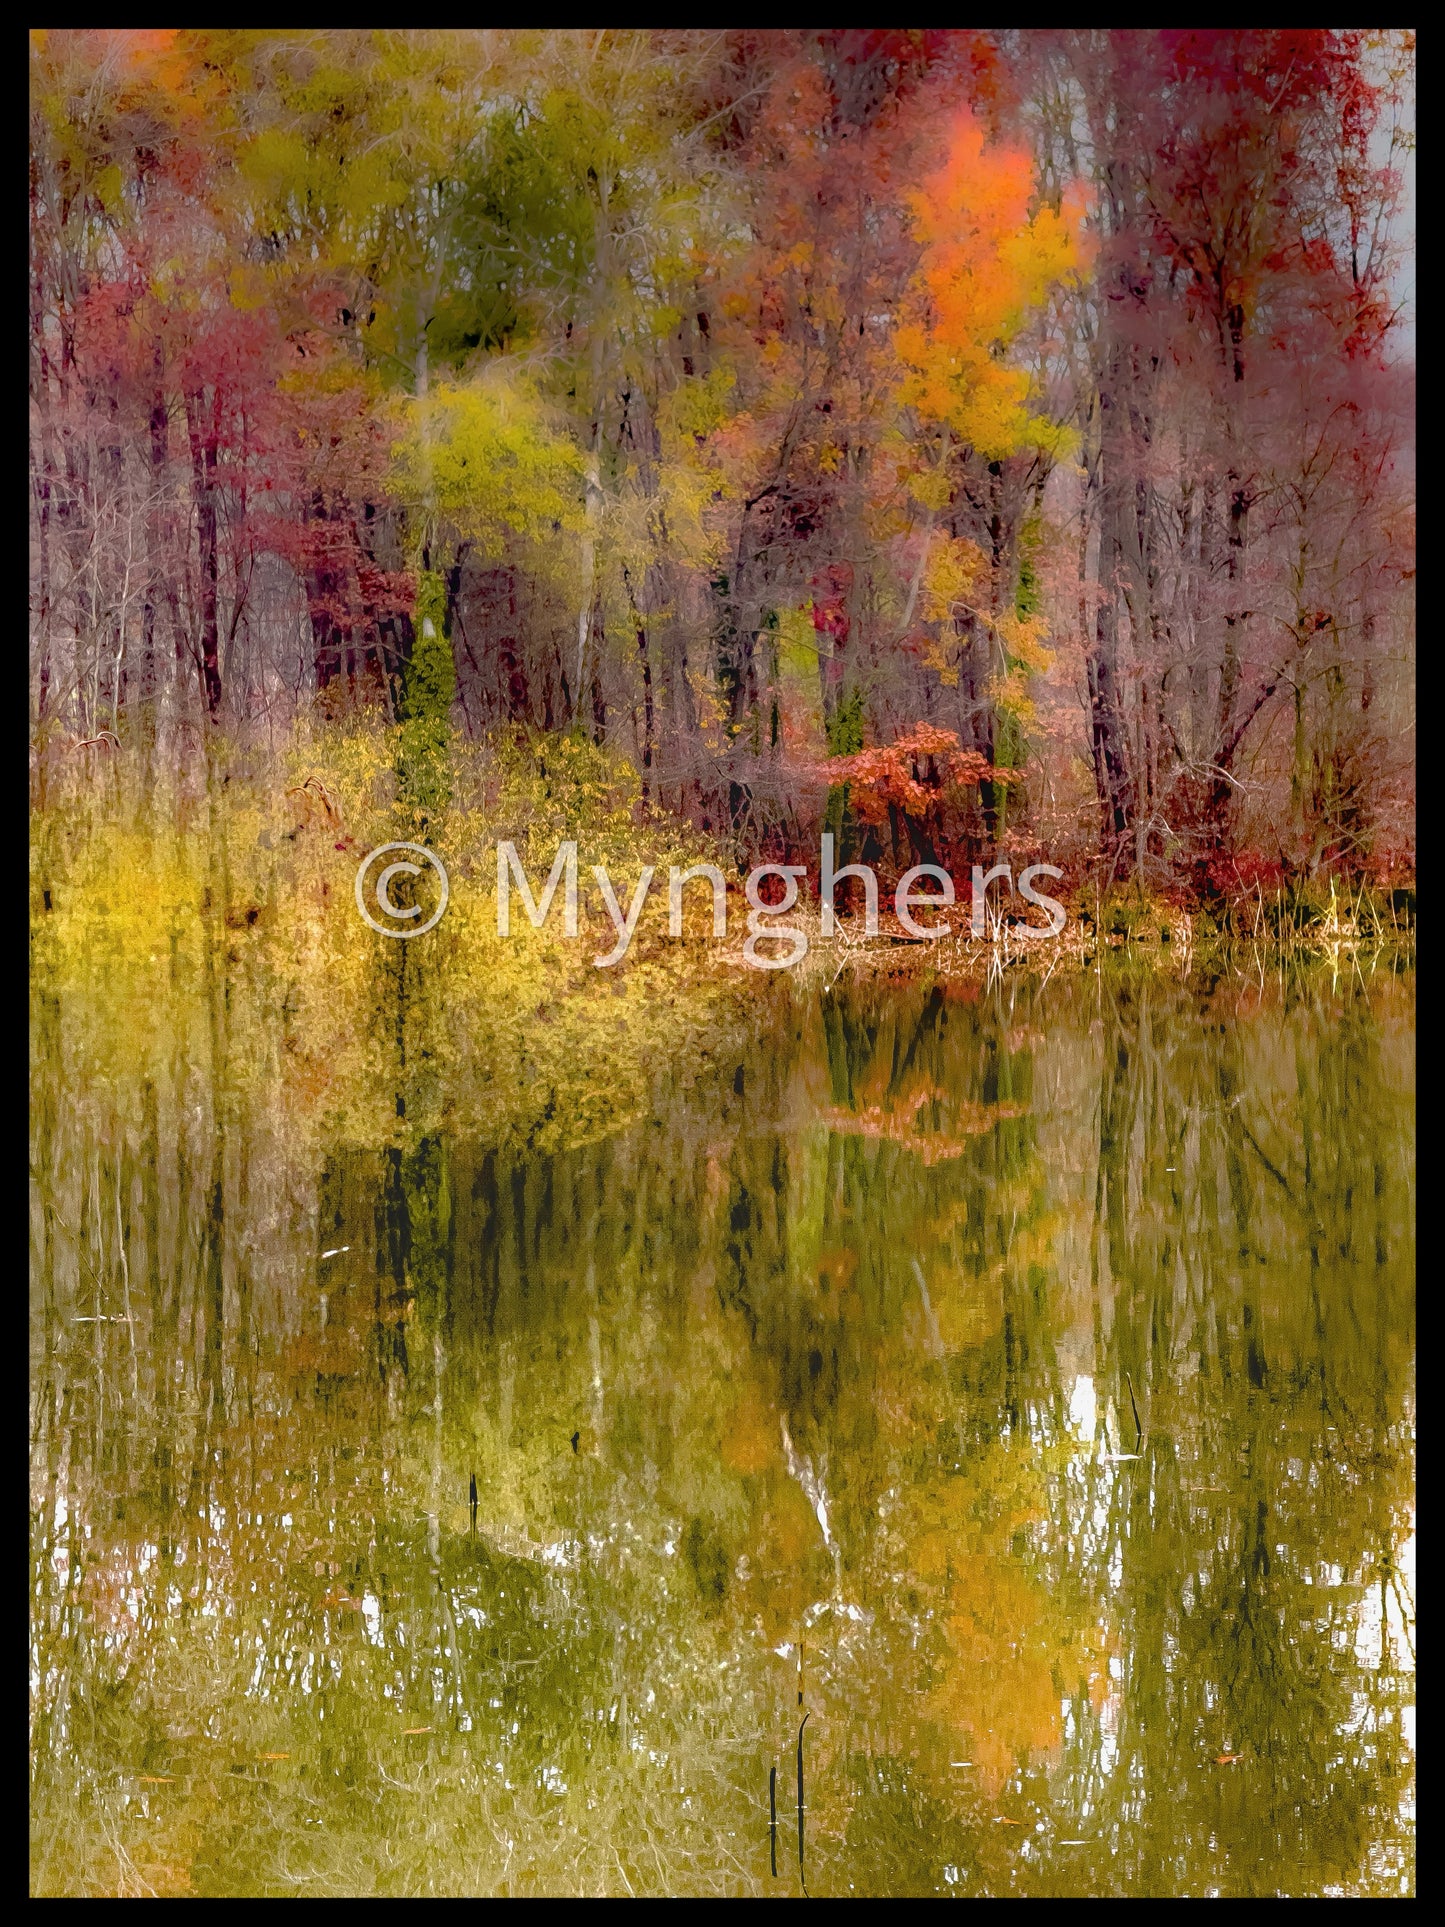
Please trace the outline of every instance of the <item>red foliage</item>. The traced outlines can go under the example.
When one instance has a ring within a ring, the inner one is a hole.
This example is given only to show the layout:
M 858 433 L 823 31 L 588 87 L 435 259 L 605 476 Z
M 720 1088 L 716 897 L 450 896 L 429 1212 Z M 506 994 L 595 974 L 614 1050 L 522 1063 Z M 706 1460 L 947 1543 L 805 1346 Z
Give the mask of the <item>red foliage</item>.
M 1210 893 L 1222 898 L 1236 899 L 1259 892 L 1270 893 L 1282 887 L 1285 876 L 1284 866 L 1276 859 L 1268 858 L 1245 850 L 1237 855 L 1216 854 L 1210 857 L 1205 867 L 1205 876 Z
M 829 636 L 839 648 L 847 641 L 852 626 L 845 600 L 853 587 L 853 568 L 847 563 L 835 564 L 816 570 L 810 585 L 813 593 L 812 620 L 816 634 Z M 835 672 L 830 679 L 835 680 L 841 673 L 841 663 L 829 660 L 829 669 Z
M 967 790 L 987 781 L 1003 785 L 1017 772 L 997 769 L 978 750 L 961 748 L 957 734 L 922 720 L 892 744 L 829 760 L 823 765 L 831 784 L 848 784 L 851 803 L 861 821 L 877 824 L 887 821 L 890 808 L 902 811 L 906 816 L 922 818 L 938 808 L 948 790 Z

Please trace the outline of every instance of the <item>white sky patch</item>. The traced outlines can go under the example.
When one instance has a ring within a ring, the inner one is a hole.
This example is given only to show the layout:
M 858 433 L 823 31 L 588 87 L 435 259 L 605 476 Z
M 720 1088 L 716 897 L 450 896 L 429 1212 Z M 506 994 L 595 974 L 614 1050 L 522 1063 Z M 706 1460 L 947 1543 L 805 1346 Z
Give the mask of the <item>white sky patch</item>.
M 1087 1442 L 1092 1443 L 1095 1436 L 1097 1417 L 1097 1403 L 1093 1378 L 1087 1374 L 1081 1374 L 1076 1378 L 1069 1405 L 1069 1417 L 1072 1428 Z

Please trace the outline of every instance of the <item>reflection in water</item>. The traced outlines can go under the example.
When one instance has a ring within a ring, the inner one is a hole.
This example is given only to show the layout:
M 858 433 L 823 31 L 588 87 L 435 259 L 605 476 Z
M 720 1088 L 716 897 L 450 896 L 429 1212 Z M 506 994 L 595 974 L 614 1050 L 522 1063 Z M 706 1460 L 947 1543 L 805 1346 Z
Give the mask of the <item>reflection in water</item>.
M 610 1136 L 542 1156 L 432 1133 L 309 1159 L 281 1126 L 285 1089 L 231 1063 L 225 987 L 205 988 L 143 1088 L 96 1074 L 74 1016 L 39 1004 L 32 1350 L 34 1885 L 38 1891 L 161 1893 L 798 1893 L 794 1744 L 805 1711 L 807 1887 L 812 1894 L 1396 1894 L 1412 1889 L 1413 1024 L 1410 980 L 1196 985 L 1108 977 L 992 992 L 918 982 L 779 994 L 757 1040 Z M 770 1875 L 769 1771 L 776 1768 L 778 1880 Z

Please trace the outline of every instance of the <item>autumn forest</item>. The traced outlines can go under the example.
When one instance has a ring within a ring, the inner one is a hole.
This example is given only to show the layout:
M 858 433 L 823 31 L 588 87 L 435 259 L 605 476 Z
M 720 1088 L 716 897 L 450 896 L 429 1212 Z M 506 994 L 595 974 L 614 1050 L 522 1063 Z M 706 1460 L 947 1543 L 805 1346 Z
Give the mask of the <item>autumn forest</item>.
M 1407 35 L 1325 30 L 837 31 L 46 31 L 33 41 L 30 694 L 37 793 L 125 777 L 143 794 L 185 783 L 212 733 L 264 759 L 297 724 L 362 714 L 475 743 L 583 736 L 638 773 L 641 798 L 749 853 L 811 849 L 824 822 L 883 867 L 1006 850 L 1196 901 L 1342 876 L 1401 881 L 1413 865 L 1411 344 L 1402 286 L 1411 50 Z
M 31 1893 L 91 1897 L 1403 1897 L 1415 1890 L 1414 35 L 1371 30 L 515 28 L 43 29 L 29 35 L 29 1624 Z

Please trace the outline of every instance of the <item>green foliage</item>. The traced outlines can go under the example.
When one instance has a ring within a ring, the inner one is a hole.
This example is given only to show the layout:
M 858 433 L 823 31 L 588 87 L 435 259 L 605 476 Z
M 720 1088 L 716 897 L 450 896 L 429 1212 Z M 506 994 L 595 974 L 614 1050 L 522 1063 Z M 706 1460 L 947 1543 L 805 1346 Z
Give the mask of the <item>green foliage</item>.
M 1015 613 L 1020 620 L 1026 622 L 1040 614 L 1044 601 L 1036 564 L 1043 539 L 1042 518 L 1036 514 L 1024 519 L 1019 532 L 1018 582 L 1015 598 Z
M 439 573 L 427 570 L 419 575 L 415 619 L 416 637 L 407 671 L 401 712 L 404 723 L 432 726 L 437 740 L 445 742 L 445 728 L 455 696 L 455 669 L 450 643 L 450 626 L 445 582 Z
M 855 688 L 839 700 L 831 716 L 825 719 L 825 735 L 830 756 L 852 755 L 861 752 L 864 742 L 864 716 L 862 692 Z M 849 784 L 830 786 L 825 806 L 824 829 L 834 835 L 841 851 L 849 819 Z
M 447 806 L 451 790 L 447 756 L 451 735 L 450 713 L 456 686 L 446 586 L 442 577 L 434 571 L 422 571 L 418 579 L 412 655 L 406 671 L 401 706 L 402 723 L 398 762 L 402 802 L 415 810 L 426 826 Z
M 515 263 L 519 252 L 527 258 L 532 283 L 553 291 L 578 287 L 591 271 L 595 246 L 594 203 L 587 176 L 589 135 L 595 140 L 602 130 L 576 119 L 577 103 L 552 93 L 537 111 L 518 105 L 500 109 L 487 118 L 476 168 L 467 182 L 466 209 L 468 230 L 475 236 L 475 264 L 469 280 L 480 286 L 495 286 L 500 296 L 516 284 Z
M 829 756 L 853 755 L 862 751 L 864 744 L 864 722 L 863 699 L 860 690 L 854 689 L 840 699 L 825 725 Z

